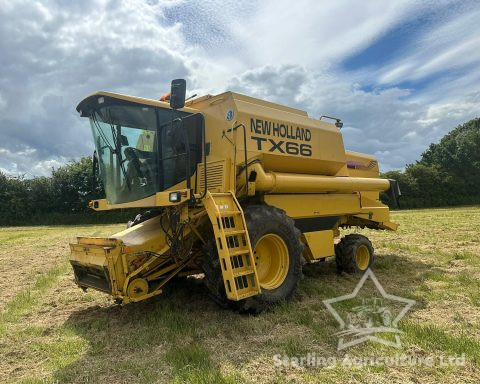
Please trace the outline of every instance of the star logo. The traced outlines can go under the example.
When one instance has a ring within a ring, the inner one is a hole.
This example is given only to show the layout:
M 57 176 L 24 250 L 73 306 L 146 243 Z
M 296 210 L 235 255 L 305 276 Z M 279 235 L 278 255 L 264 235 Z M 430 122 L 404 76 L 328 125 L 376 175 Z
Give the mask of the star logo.
M 415 302 L 415 300 L 408 299 L 393 295 L 387 294 L 371 270 L 368 268 L 352 293 L 323 301 L 327 308 L 339 323 L 341 331 L 334 334 L 339 337 L 338 350 L 341 350 L 356 345 L 368 340 L 375 341 L 391 347 L 401 348 L 400 334 L 405 333 L 398 329 L 398 323 Z M 370 278 L 381 295 L 381 299 L 376 297 L 362 300 L 362 304 L 352 308 L 344 320 L 333 307 L 332 304 L 356 298 L 358 293 L 361 289 L 368 278 Z M 402 309 L 392 321 L 392 311 L 383 304 L 385 299 L 405 304 Z M 395 342 L 389 340 L 376 335 L 390 333 L 394 335 Z

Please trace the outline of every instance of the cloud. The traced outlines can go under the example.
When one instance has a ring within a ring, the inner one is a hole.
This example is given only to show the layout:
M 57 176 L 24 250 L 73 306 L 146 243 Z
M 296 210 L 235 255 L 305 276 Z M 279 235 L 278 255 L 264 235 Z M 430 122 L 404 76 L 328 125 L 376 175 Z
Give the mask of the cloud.
M 376 74 L 378 83 L 393 84 L 408 81 L 416 81 L 442 73 L 449 79 L 448 72 L 454 71 L 455 78 L 480 74 L 480 70 L 477 65 L 480 60 L 480 25 L 477 21 L 480 17 L 480 8 L 473 8 L 465 6 L 466 9 L 462 9 L 463 13 L 452 15 L 440 24 L 426 30 L 405 49 L 400 58 L 396 57 L 394 61 L 387 65 Z
M 412 1 L 390 2 L 375 0 L 366 2 L 344 1 L 315 2 L 303 0 L 293 2 L 286 0 L 268 0 L 261 2 L 259 8 L 252 17 L 237 20 L 232 26 L 238 41 L 242 42 L 241 55 L 248 58 L 251 65 L 261 65 L 267 62 L 276 65 L 298 63 L 311 67 L 325 63 L 336 62 L 363 49 L 418 8 Z
M 345 143 L 348 149 L 376 154 L 379 158 L 383 170 L 405 166 L 405 150 L 415 148 L 418 154 L 431 142 L 427 139 L 423 140 L 421 136 L 426 136 L 427 129 L 415 122 L 423 117 L 424 111 L 422 106 L 413 102 L 409 103 L 403 100 L 411 94 L 408 90 L 397 88 L 390 88 L 378 91 L 366 92 L 347 78 L 340 80 L 340 75 L 333 73 L 327 75 L 322 71 L 310 71 L 300 66 L 285 65 L 276 67 L 269 66 L 247 71 L 230 82 L 230 88 L 262 98 L 306 109 L 310 116 L 318 118 L 322 114 L 337 116 L 344 122 L 343 133 Z M 415 137 L 410 133 L 416 131 Z
M 350 149 L 376 154 L 383 169 L 400 168 L 416 159 L 426 147 L 456 125 L 476 115 L 480 105 L 480 92 L 476 87 L 480 80 L 478 8 L 467 2 L 448 1 L 420 3 L 412 1 L 388 2 L 377 0 L 365 2 L 352 1 L 294 2 L 284 0 L 241 3 L 234 1 L 217 2 L 85 0 L 81 2 L 19 0 L 15 2 L 0 0 L 0 168 L 11 173 L 48 174 L 50 167 L 91 153 L 93 149 L 88 123 L 76 115 L 75 107 L 82 98 L 98 89 L 156 98 L 166 91 L 172 78 L 185 77 L 191 93 L 215 93 L 230 89 L 307 110 L 313 118 L 325 114 L 339 115 L 345 123 L 343 130 L 346 145 Z M 346 71 L 341 64 L 404 25 L 434 10 L 449 10 L 435 22 L 424 25 L 385 64 L 372 61 L 364 68 Z
M 51 158 L 46 160 L 38 153 L 36 149 L 30 148 L 24 148 L 14 151 L 7 148 L 0 148 L 0 172 L 8 175 L 17 176 L 33 177 L 36 176 L 49 176 L 53 168 L 57 168 L 66 163 L 68 159 L 64 157 L 59 157 Z
M 0 98 L 2 147 L 21 152 L 25 148 L 34 148 L 40 158 L 52 160 L 74 158 L 91 153 L 93 149 L 90 138 L 88 124 L 77 117 L 75 109 L 77 103 L 92 91 L 103 89 L 155 98 L 162 94 L 173 77 L 189 77 L 191 73 L 188 65 L 192 60 L 187 56 L 195 50 L 185 47 L 181 37 L 176 33 L 178 26 L 165 27 L 158 23 L 157 17 L 161 15 L 162 8 L 158 5 L 151 5 L 128 1 L 123 2 L 87 1 L 82 4 L 58 1 L 34 2 L 3 3 L 0 7 L 0 49 L 2 60 L 0 71 Z M 9 169 L 24 172 L 29 162 L 20 157 Z

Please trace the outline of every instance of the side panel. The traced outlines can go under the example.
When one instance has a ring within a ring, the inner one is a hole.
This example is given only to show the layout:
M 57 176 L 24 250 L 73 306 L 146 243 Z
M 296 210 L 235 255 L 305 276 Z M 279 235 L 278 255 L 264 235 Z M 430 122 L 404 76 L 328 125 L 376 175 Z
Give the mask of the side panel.
M 346 164 L 349 177 L 375 178 L 379 178 L 379 168 L 378 163 L 375 157 L 371 155 L 350 151 L 346 151 L 347 164 Z M 379 192 L 370 191 L 368 192 L 362 192 L 362 198 L 367 198 L 371 200 L 379 200 Z
M 360 201 L 359 194 L 305 194 L 291 195 L 287 194 L 269 195 L 264 196 L 265 203 L 279 208 L 285 210 L 286 214 L 294 219 L 330 216 L 352 215 L 361 213 Z
M 331 256 L 335 255 L 334 244 L 334 230 L 325 230 L 323 231 L 307 232 L 303 234 L 307 248 L 306 256 L 309 261 Z
M 333 125 L 302 115 L 260 105 L 253 100 L 249 101 L 238 99 L 233 95 L 238 114 L 238 121 L 244 124 L 247 128 L 247 135 L 249 150 L 263 155 L 263 164 L 266 171 L 292 172 L 312 174 L 336 175 L 346 162 L 342 136 L 338 128 Z
M 333 124 L 310 118 L 305 112 L 301 111 L 238 94 L 228 92 L 214 97 L 201 100 L 195 105 L 205 116 L 207 142 L 210 143 L 210 154 L 207 161 L 229 158 L 236 164 L 241 165 L 245 160 L 244 143 L 244 126 L 248 159 L 259 158 L 266 170 L 324 175 L 347 176 L 345 151 L 342 135 L 338 128 Z M 234 126 L 238 126 L 237 130 L 231 131 Z
M 341 221 L 342 224 L 355 226 L 362 225 L 394 230 L 398 227 L 390 221 L 389 212 L 389 208 L 376 199 L 371 199 L 367 196 L 371 193 L 367 192 L 347 194 L 277 194 L 265 195 L 263 199 L 266 204 L 274 206 L 284 210 L 287 214 L 295 220 L 297 228 L 304 233 L 332 229 Z M 364 220 L 360 223 L 356 218 Z
M 375 157 L 371 155 L 350 151 L 346 151 L 347 168 L 349 176 L 354 177 L 360 177 L 375 178 L 379 176 L 379 170 L 378 163 Z

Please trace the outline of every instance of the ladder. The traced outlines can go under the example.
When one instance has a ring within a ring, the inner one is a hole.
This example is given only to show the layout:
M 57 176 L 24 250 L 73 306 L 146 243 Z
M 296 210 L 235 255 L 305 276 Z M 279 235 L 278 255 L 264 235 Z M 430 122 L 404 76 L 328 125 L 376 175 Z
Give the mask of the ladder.
M 222 193 L 212 193 L 209 190 L 204 200 L 204 205 L 213 227 L 224 284 L 227 298 L 236 301 L 261 293 L 252 250 L 249 238 L 245 219 L 240 205 L 232 192 Z

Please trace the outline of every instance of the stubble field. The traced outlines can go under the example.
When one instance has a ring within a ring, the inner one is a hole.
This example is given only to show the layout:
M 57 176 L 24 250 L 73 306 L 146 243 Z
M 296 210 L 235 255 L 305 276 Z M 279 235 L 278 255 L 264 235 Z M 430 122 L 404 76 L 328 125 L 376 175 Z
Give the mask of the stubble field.
M 94 291 L 83 292 L 74 285 L 72 272 L 68 264 L 69 242 L 77 235 L 106 236 L 123 229 L 125 225 L 24 227 L 0 228 L 0 382 L 41 383 L 161 383 L 166 382 L 217 383 L 342 383 L 353 382 L 398 383 L 480 382 L 480 206 L 467 208 L 400 211 L 391 214 L 401 228 L 396 232 L 359 231 L 371 239 L 375 247 L 377 258 L 373 271 L 387 293 L 415 300 L 415 304 L 400 322 L 402 348 L 398 349 L 370 341 L 341 351 L 337 351 L 339 324 L 324 305 L 323 300 L 351 293 L 362 276 L 337 275 L 334 260 L 305 266 L 299 292 L 293 300 L 259 316 L 247 316 L 221 309 L 210 301 L 200 279 L 190 279 L 182 286 L 173 286 L 161 296 L 147 302 L 122 306 L 115 306 L 108 296 Z M 397 354 L 412 357 L 432 357 L 435 365 L 397 366 L 371 365 L 356 367 L 341 363 L 352 357 L 391 356 Z M 276 366 L 274 356 L 299 357 L 314 353 L 318 356 L 335 358 L 338 364 L 331 366 Z M 441 356 L 461 356 L 465 353 L 465 365 L 439 365 Z

